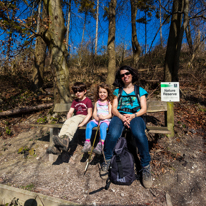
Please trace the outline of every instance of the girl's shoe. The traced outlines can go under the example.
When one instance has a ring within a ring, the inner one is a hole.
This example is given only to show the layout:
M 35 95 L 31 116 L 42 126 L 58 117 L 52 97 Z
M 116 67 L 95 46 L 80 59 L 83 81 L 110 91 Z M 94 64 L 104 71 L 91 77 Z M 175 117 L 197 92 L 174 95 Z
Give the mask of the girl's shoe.
M 103 146 L 101 142 L 100 141 L 94 149 L 93 152 L 99 155 L 101 155 L 102 154 Z
M 82 152 L 85 153 L 89 152 L 91 148 L 91 142 L 85 141 L 84 144 L 84 148 L 83 146 Z

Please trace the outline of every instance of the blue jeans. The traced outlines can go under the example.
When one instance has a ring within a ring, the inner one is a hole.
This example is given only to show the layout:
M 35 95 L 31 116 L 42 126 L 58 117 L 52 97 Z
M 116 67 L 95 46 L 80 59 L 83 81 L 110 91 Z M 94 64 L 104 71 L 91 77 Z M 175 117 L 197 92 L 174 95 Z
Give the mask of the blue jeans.
M 91 121 L 87 124 L 86 129 L 86 140 L 90 140 L 91 139 L 92 131 L 93 128 L 99 126 L 93 121 Z M 100 136 L 101 140 L 104 140 L 105 142 L 106 136 L 108 125 L 104 122 L 100 124 Z
M 151 160 L 149 152 L 148 140 L 145 133 L 146 126 L 142 118 L 140 117 L 135 117 L 130 123 L 130 127 L 132 134 L 135 139 L 138 149 L 140 156 L 140 162 L 142 167 L 147 166 Z M 120 119 L 116 116 L 114 116 L 111 121 L 109 127 L 109 129 L 106 140 L 105 145 L 104 151 L 105 155 L 105 159 L 108 160 L 112 158 L 113 154 L 113 150 L 115 146 L 125 127 L 121 119 Z

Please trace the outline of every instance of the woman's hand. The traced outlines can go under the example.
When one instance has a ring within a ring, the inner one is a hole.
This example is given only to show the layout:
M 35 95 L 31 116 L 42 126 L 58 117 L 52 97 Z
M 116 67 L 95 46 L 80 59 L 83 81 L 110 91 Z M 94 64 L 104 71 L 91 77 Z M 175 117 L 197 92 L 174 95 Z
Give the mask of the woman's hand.
M 135 118 L 135 114 L 123 114 L 125 115 L 121 115 L 123 116 L 122 121 L 125 123 L 123 124 L 129 128 L 130 128 L 130 123 L 133 118 Z

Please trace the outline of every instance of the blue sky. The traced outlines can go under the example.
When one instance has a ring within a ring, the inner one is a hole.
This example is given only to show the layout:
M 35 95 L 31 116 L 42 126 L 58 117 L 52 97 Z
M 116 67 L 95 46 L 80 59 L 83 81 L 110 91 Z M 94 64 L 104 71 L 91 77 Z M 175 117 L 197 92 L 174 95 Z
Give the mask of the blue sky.
M 115 45 L 124 44 L 127 49 L 131 49 L 131 24 L 130 3 L 127 3 L 122 13 L 117 13 L 116 24 L 116 36 Z M 72 52 L 76 53 L 76 48 L 80 45 L 82 37 L 83 26 L 84 20 L 84 14 L 80 14 L 74 4 L 72 4 L 72 10 L 70 32 L 69 44 Z M 106 48 L 107 44 L 108 34 L 108 21 L 105 19 L 103 19 L 103 15 L 104 11 L 103 10 L 105 3 L 100 2 L 99 15 L 99 25 L 98 46 L 98 50 L 100 54 L 102 48 Z M 155 18 L 153 13 L 153 16 L 149 22 L 147 26 L 147 43 L 148 50 L 159 27 L 159 20 Z M 86 42 L 94 40 L 95 36 L 95 27 L 96 25 L 94 17 L 88 17 L 84 38 L 85 43 Z M 137 37 L 139 42 L 142 47 L 145 43 L 145 28 L 144 24 L 137 24 Z M 31 8 L 28 9 L 24 2 L 20 3 L 20 10 L 17 11 L 17 15 L 21 14 L 20 19 L 25 18 L 31 15 Z M 169 31 L 169 24 L 163 26 L 163 37 L 166 41 L 165 42 L 166 45 Z M 5 40 L 9 35 L 4 32 L 2 35 L 2 29 L 0 32 L 1 33 L 0 40 Z M 160 35 L 158 34 L 154 42 L 153 46 L 154 46 L 160 43 Z M 144 16 L 143 12 L 138 11 L 137 18 Z M 66 19 L 67 20 L 66 8 L 62 8 Z M 18 41 L 20 43 L 24 41 L 17 37 L 16 45 Z M 15 44 L 13 48 L 17 47 Z

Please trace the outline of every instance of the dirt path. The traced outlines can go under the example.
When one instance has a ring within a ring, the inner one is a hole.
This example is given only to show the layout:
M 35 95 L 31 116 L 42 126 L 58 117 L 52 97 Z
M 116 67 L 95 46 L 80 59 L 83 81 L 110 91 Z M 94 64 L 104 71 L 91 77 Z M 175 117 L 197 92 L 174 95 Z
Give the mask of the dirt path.
M 152 158 L 151 165 L 153 173 L 153 186 L 150 190 L 146 190 L 141 184 L 139 180 L 133 182 L 132 186 L 120 186 L 111 184 L 109 190 L 104 190 L 105 182 L 99 176 L 99 162 L 97 158 L 94 158 L 93 164 L 89 166 L 88 171 L 84 177 L 83 173 L 85 165 L 85 160 L 82 155 L 81 151 L 83 143 L 84 134 L 77 133 L 79 140 L 72 156 L 66 156 L 67 161 L 63 162 L 60 155 L 53 164 L 48 161 L 48 156 L 45 152 L 49 142 L 48 129 L 29 128 L 28 122 L 20 125 L 25 128 L 24 132 L 20 133 L 16 138 L 0 139 L 0 183 L 26 189 L 47 195 L 60 198 L 82 204 L 95 205 L 149 205 L 166 206 L 170 196 L 173 205 L 181 206 L 186 205 L 194 206 L 206 204 L 206 190 L 205 147 L 205 139 L 197 134 L 190 134 L 183 132 L 177 137 L 170 140 L 166 137 L 159 139 L 154 139 L 157 137 L 149 137 L 150 141 L 150 153 Z M 25 154 L 18 153 L 23 148 L 24 150 L 35 149 L 29 152 L 25 151 Z

